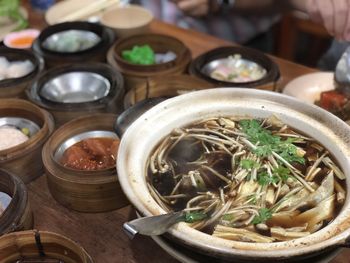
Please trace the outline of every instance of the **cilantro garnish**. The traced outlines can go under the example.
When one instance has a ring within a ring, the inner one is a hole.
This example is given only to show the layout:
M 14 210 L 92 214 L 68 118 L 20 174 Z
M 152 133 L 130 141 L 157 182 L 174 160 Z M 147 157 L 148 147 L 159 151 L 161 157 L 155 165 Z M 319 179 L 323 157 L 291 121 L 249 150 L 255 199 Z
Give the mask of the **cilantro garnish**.
M 234 215 L 232 214 L 225 214 L 222 216 L 222 220 L 227 221 L 232 221 L 234 219 Z
M 290 173 L 290 170 L 288 168 L 281 166 L 280 166 L 274 170 L 273 173 L 279 176 L 283 182 L 286 182 L 289 177 Z
M 305 163 L 305 159 L 297 154 L 297 147 L 292 143 L 297 139 L 291 138 L 287 138 L 286 140 L 282 140 L 281 136 L 274 135 L 268 130 L 263 128 L 258 121 L 253 119 L 254 120 L 241 120 L 239 123 L 242 130 L 247 136 L 249 141 L 256 145 L 256 149 L 253 152 L 259 156 L 266 157 L 274 152 L 276 153 L 289 163 L 296 162 L 303 164 Z
M 242 168 L 247 170 L 255 168 L 259 168 L 260 167 L 259 163 L 258 163 L 255 161 L 251 159 L 241 159 L 239 164 Z
M 187 223 L 193 223 L 198 221 L 202 221 L 203 219 L 207 218 L 207 214 L 200 212 L 187 212 L 181 219 L 180 221 L 185 221 Z
M 268 185 L 274 183 L 278 183 L 280 179 L 275 175 L 271 176 L 266 172 L 262 172 L 258 174 L 258 183 L 261 185 Z
M 256 225 L 257 224 L 263 223 L 270 219 L 272 216 L 272 212 L 267 208 L 262 208 L 257 212 L 260 214 L 255 216 L 252 222 L 252 224 Z

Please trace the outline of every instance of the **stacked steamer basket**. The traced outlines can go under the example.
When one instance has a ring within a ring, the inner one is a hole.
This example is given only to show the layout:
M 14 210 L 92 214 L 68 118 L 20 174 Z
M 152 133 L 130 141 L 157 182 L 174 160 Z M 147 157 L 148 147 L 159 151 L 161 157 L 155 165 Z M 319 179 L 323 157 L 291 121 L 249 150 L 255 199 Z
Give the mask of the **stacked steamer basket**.
M 10 173 L 0 169 L 0 236 L 10 232 L 31 229 L 33 225 L 33 216 L 31 211 L 26 187 L 22 181 L 16 176 Z
M 163 76 L 173 74 L 178 75 L 184 73 L 187 69 L 187 67 L 191 60 L 191 54 L 189 49 L 180 41 L 175 38 L 169 36 L 157 34 L 141 34 L 120 39 L 108 50 L 107 59 L 108 63 L 121 72 L 124 76 L 127 90 L 141 86 L 142 86 L 146 83 L 148 78 L 158 76 Z M 143 46 L 148 45 L 153 50 L 155 54 L 165 54 L 168 52 L 172 52 L 174 56 L 169 61 L 156 63 L 147 65 L 143 65 L 131 63 L 124 59 L 122 53 L 127 50 L 131 50 L 136 46 Z
M 117 116 L 113 114 L 96 114 L 89 116 L 78 118 L 67 123 L 59 128 L 46 143 L 43 149 L 42 156 L 48 181 L 49 188 L 51 193 L 56 200 L 68 208 L 84 212 L 99 212 L 108 211 L 122 207 L 128 204 L 128 203 L 118 183 L 115 164 L 116 155 L 119 143 L 119 139 L 113 131 L 113 123 Z
M 45 59 L 46 66 L 49 68 L 64 64 L 70 64 L 82 62 L 104 62 L 106 58 L 106 52 L 113 42 L 115 38 L 113 30 L 94 23 L 82 22 L 67 22 L 50 26 L 43 30 L 39 36 L 34 42 L 32 47 L 33 51 Z
M 12 49 L 5 47 L 0 47 L 0 98 L 25 98 L 25 89 L 37 76 L 43 70 L 44 66 L 44 62 L 42 58 L 29 50 Z
M 77 263 L 92 263 L 94 262 L 87 252 L 79 245 L 65 236 L 45 231 L 37 231 L 25 231 L 8 234 L 0 237 L 0 254 L 1 262 L 7 263 L 18 262 L 54 262 Z
M 2 143 L 0 153 L 0 162 L 1 168 L 5 169 L 17 175 L 26 183 L 31 181 L 43 174 L 43 167 L 41 159 L 41 151 L 44 144 L 53 131 L 54 127 L 54 123 L 50 114 L 46 111 L 25 100 L 15 99 L 0 99 L 0 127 L 2 136 Z M 18 133 L 17 137 L 13 136 L 14 132 Z M 10 143 L 6 147 L 5 143 Z M 6 131 L 8 135 L 3 134 Z M 19 143 L 15 142 L 20 139 Z
M 234 87 L 253 88 L 276 91 L 277 87 L 276 85 L 280 75 L 278 67 L 269 57 L 262 53 L 253 49 L 242 47 L 229 46 L 227 47 L 222 47 L 211 50 L 199 56 L 191 62 L 189 69 L 189 73 L 194 76 L 196 76 L 218 87 Z
M 79 64 L 58 66 L 47 71 L 40 75 L 27 91 L 27 95 L 30 100 L 39 106 L 46 109 L 53 114 L 57 127 L 75 118 L 95 113 L 112 112 L 116 112 L 120 111 L 122 107 L 121 102 L 124 92 L 123 78 L 121 74 L 108 65 L 100 63 L 93 63 L 89 64 Z
M 139 85 L 132 89 L 127 92 L 124 98 L 124 108 L 126 109 L 132 106 L 136 103 L 147 99 L 159 97 L 172 97 L 196 90 L 212 88 L 214 85 L 196 77 L 187 75 L 170 75 L 165 78 L 161 76 L 154 77 L 147 79 L 147 81 L 141 85 Z

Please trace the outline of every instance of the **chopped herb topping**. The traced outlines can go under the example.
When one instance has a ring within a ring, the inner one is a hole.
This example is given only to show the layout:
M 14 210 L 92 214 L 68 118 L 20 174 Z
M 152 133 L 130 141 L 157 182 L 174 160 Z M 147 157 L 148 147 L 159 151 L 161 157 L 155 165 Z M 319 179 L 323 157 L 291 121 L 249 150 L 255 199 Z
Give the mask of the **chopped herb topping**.
M 274 176 L 276 175 L 271 176 L 266 172 L 262 172 L 258 174 L 258 183 L 261 185 L 268 185 L 274 183 L 278 183 L 280 179 L 278 178 L 280 177 Z
M 199 221 L 201 221 L 207 218 L 207 214 L 200 212 L 186 212 L 184 216 L 180 221 L 185 221 L 187 223 L 193 223 Z
M 258 163 L 255 161 L 251 159 L 241 159 L 240 164 L 239 164 L 242 168 L 247 170 L 255 168 L 259 168 L 260 167 L 259 163 Z
M 272 151 L 276 153 L 285 160 L 290 163 L 297 162 L 303 164 L 305 163 L 305 159 L 302 156 L 298 155 L 298 148 L 292 143 L 297 140 L 294 138 L 287 138 L 286 140 L 282 140 L 281 136 L 273 135 L 270 131 L 263 128 L 260 123 L 256 120 L 241 120 L 239 123 L 242 130 L 247 136 L 249 141 L 256 145 L 257 147 L 253 152 L 259 156 L 264 157 L 272 154 Z
M 231 221 L 235 219 L 233 218 L 235 218 L 233 214 L 225 214 L 222 216 L 222 220 L 227 221 Z
M 266 208 L 262 208 L 258 210 L 259 215 L 257 216 L 255 216 L 252 222 L 252 224 L 256 225 L 257 224 L 263 223 L 270 219 L 272 216 L 272 214 L 270 210 Z

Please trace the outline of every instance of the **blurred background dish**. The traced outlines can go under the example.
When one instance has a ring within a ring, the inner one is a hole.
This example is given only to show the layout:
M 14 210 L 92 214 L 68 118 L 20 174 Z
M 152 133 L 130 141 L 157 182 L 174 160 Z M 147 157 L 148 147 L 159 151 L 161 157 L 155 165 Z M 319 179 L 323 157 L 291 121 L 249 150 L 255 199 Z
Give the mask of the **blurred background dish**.
M 331 90 L 335 89 L 334 78 L 334 72 L 315 72 L 317 73 L 312 73 L 304 75 L 294 79 L 288 83 L 285 87 L 282 92 L 283 93 L 290 96 L 295 97 L 305 102 L 312 103 L 316 101 L 320 100 L 320 96 L 322 92 Z
M 108 10 L 102 14 L 101 19 L 101 23 L 106 26 L 114 29 L 114 30 L 118 37 L 124 37 L 144 33 L 148 29 L 149 25 L 153 19 L 152 13 L 148 10 L 140 6 L 136 5 L 128 5 L 124 7 L 117 7 L 113 9 Z
M 9 18 L 2 16 L 0 16 L 0 41 L 2 41 L 7 34 L 13 31 L 20 26 L 21 21 L 15 21 Z M 25 8 L 21 7 L 19 8 L 20 12 L 25 19 L 29 18 L 28 17 L 28 13 Z
M 35 39 L 37 38 L 40 33 L 40 31 L 36 29 L 27 29 L 20 31 L 16 32 L 12 32 L 6 35 L 4 39 L 4 43 L 7 47 L 11 48 L 26 49 L 30 48 Z
M 84 63 L 91 62 L 105 62 L 107 51 L 114 41 L 115 37 L 113 30 L 95 23 L 83 22 L 67 22 L 53 25 L 45 28 L 34 42 L 32 48 L 34 52 L 44 58 L 46 67 L 49 68 L 62 64 L 71 64 L 80 62 Z M 88 44 L 86 47 L 86 39 L 90 39 Z M 58 46 L 57 43 L 56 38 L 60 38 Z M 91 42 L 91 36 L 93 36 L 93 40 Z
M 50 25 L 53 25 L 59 23 L 71 21 L 85 20 L 89 20 L 89 18 L 95 17 L 99 18 L 102 14 L 104 12 L 112 8 L 119 6 L 121 1 L 117 0 L 112 0 L 107 1 L 103 0 L 84 0 L 84 4 L 82 9 L 82 1 L 76 0 L 67 0 L 58 2 L 54 5 L 46 12 L 45 17 L 46 22 Z

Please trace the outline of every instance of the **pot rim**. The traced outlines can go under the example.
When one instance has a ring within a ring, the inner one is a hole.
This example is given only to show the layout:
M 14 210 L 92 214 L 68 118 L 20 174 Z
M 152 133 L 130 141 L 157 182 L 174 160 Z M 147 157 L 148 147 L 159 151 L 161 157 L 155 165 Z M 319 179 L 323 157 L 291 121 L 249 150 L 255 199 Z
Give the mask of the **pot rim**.
M 260 115 L 255 118 L 270 116 L 273 112 L 284 122 L 292 126 L 296 123 L 303 122 L 296 128 L 309 135 L 316 130 L 321 130 L 315 139 L 320 142 L 336 157 L 344 171 L 350 171 L 344 167 L 350 168 L 350 127 L 330 113 L 314 105 L 310 105 L 291 97 L 273 92 L 253 89 L 235 88 L 218 88 L 198 91 L 178 96 L 160 103 L 143 115 L 131 125 L 124 135 L 120 143 L 117 164 L 119 181 L 125 194 L 138 211 L 147 216 L 165 213 L 149 194 L 147 190 L 142 193 L 141 189 L 146 188 L 144 178 L 146 158 L 157 143 L 175 127 L 183 126 L 205 117 L 223 115 L 228 116 L 224 112 L 231 108 L 235 109 L 237 115 L 247 117 L 247 111 L 257 111 Z M 335 246 L 345 245 L 350 234 L 350 223 L 346 222 L 350 215 L 349 198 L 348 190 L 346 201 L 339 215 L 328 225 L 322 229 L 306 237 L 284 242 L 266 243 L 250 243 L 226 240 L 208 235 L 191 228 L 185 223 L 180 223 L 172 227 L 169 232 L 175 239 L 179 239 L 188 245 L 206 253 L 210 253 L 226 257 L 233 257 L 277 259 L 316 253 L 330 247 Z M 155 136 L 154 127 L 155 123 L 159 124 L 158 131 Z M 180 120 L 191 115 L 191 121 Z M 349 190 L 349 180 L 346 186 Z M 176 117 L 170 114 L 175 112 Z M 336 147 L 329 150 L 332 145 Z M 213 109 L 215 103 L 217 108 Z M 149 144 L 153 138 L 152 145 Z

